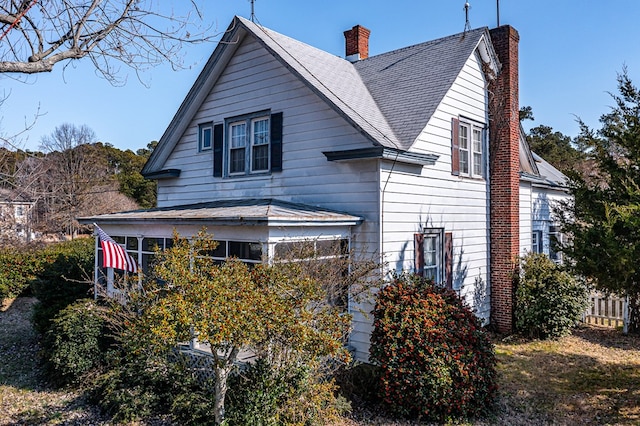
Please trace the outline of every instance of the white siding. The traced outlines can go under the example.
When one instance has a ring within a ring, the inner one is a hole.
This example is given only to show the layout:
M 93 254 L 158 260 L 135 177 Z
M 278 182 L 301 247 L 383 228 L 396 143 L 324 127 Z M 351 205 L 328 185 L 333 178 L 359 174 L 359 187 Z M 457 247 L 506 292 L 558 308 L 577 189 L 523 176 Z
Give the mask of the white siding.
M 364 217 L 365 222 L 354 229 L 356 248 L 374 254 L 382 253 L 391 270 L 414 270 L 414 234 L 427 227 L 442 228 L 453 235 L 453 266 L 454 286 L 481 318 L 489 320 L 488 273 L 488 207 L 489 189 L 487 180 L 458 177 L 451 175 L 451 117 L 463 118 L 487 126 L 485 82 L 480 61 L 472 56 L 414 144 L 413 151 L 440 155 L 435 166 L 409 167 L 388 161 L 328 162 L 322 152 L 369 147 L 371 143 L 254 41 L 248 37 L 240 46 L 164 166 L 182 170 L 180 178 L 159 181 L 158 206 L 166 206 L 193 203 L 217 199 L 260 198 L 275 198 L 334 209 Z M 283 171 L 267 175 L 232 178 L 213 178 L 212 173 L 212 151 L 199 153 L 197 147 L 198 123 L 223 123 L 225 118 L 261 111 L 283 112 Z M 359 359 L 367 359 L 372 318 L 368 315 L 373 304 L 353 306 L 354 328 L 351 343 Z
M 355 250 L 378 253 L 379 169 L 377 160 L 347 163 L 329 162 L 321 152 L 369 147 L 373 145 L 249 36 L 242 43 L 163 167 L 181 169 L 180 179 L 160 180 L 158 188 L 158 207 L 225 199 L 258 198 L 274 198 L 324 207 L 364 217 L 364 223 L 356 228 Z M 198 124 L 207 122 L 224 123 L 225 118 L 261 111 L 283 112 L 283 171 L 273 174 L 235 178 L 214 178 L 212 174 L 212 151 L 198 153 Z M 357 337 L 362 322 L 356 314 Z M 282 230 L 283 235 L 295 230 Z M 368 335 L 361 340 L 368 342 Z M 369 319 L 364 327 L 369 327 Z
M 416 141 L 412 150 L 440 155 L 437 164 L 423 168 L 419 174 L 401 170 L 387 161 L 382 166 L 380 187 L 382 195 L 383 239 L 381 249 L 391 270 L 414 270 L 414 234 L 425 228 L 442 228 L 453 235 L 453 286 L 482 319 L 488 320 L 489 314 L 488 279 L 489 203 L 489 184 L 485 179 L 476 179 L 454 176 L 451 172 L 451 118 L 456 117 L 466 118 L 484 126 L 488 123 L 484 78 L 479 60 L 472 56 Z M 366 347 L 362 333 L 362 349 Z
M 521 182 L 519 189 L 519 214 L 520 248 L 519 252 L 521 257 L 523 256 L 532 249 L 532 237 L 531 237 L 533 229 L 532 216 L 532 190 L 530 182 Z

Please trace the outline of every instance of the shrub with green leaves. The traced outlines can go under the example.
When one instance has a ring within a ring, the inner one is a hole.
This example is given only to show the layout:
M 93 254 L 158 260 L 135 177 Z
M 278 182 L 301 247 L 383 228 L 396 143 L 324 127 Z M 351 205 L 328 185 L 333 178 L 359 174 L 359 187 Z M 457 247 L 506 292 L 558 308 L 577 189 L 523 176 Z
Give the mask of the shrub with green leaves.
M 0 249 L 0 299 L 17 297 L 28 289 L 30 281 L 34 279 L 38 273 L 42 271 L 46 263 L 47 258 L 43 250 L 38 248 L 38 246 L 31 245 L 25 246 L 6 248 Z
M 402 275 L 378 292 L 374 312 L 374 330 L 371 337 L 370 359 L 382 369 L 380 390 L 385 407 L 393 413 L 405 417 L 442 421 L 447 419 L 476 417 L 487 413 L 490 409 L 497 391 L 496 376 L 496 360 L 492 343 L 476 317 L 454 292 L 435 286 L 431 282 L 416 276 Z
M 45 356 L 50 379 L 57 384 L 66 384 L 76 382 L 86 373 L 101 364 L 108 340 L 105 325 L 104 310 L 91 299 L 86 299 L 74 303 L 61 310 L 54 318 L 43 342 L 43 352 Z
M 342 396 L 336 395 L 333 381 L 327 380 L 315 369 L 309 366 L 286 363 L 277 368 L 265 359 L 259 358 L 231 377 L 229 383 L 228 405 L 224 423 L 231 426 L 254 425 L 270 426 L 285 425 L 322 425 L 337 420 L 338 416 L 350 410 L 350 405 Z
M 40 333 L 45 334 L 51 324 L 51 320 L 56 316 L 59 311 L 79 299 L 92 297 L 93 283 L 92 274 L 94 262 L 94 251 L 95 243 L 93 238 L 81 238 L 47 246 L 40 255 L 46 258 L 46 263 L 31 283 L 33 294 L 39 300 L 34 309 L 34 325 Z
M 570 274 L 543 254 L 529 253 L 521 259 L 520 275 L 517 281 L 515 296 L 515 318 L 516 328 L 518 332 L 528 337 L 541 339 L 556 338 L 569 334 L 572 328 L 577 324 L 588 305 L 588 288 L 584 282 Z

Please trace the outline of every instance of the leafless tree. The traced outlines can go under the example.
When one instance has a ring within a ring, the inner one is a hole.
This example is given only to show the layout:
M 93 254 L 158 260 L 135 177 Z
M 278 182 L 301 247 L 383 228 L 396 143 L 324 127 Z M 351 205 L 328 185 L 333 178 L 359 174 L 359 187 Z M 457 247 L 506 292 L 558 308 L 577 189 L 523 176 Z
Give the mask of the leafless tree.
M 87 205 L 86 199 L 92 192 L 93 187 L 106 185 L 113 178 L 108 172 L 108 166 L 105 158 L 99 155 L 94 144 L 96 140 L 95 132 L 85 125 L 78 126 L 66 123 L 59 126 L 48 136 L 42 137 L 40 149 L 46 154 L 42 159 L 41 170 L 46 170 L 45 174 L 40 176 L 37 190 L 33 192 L 39 203 L 40 218 L 46 218 L 48 231 L 63 232 L 74 235 L 78 228 L 76 218 L 82 214 L 82 207 Z
M 218 35 L 211 32 L 211 28 L 201 26 L 202 16 L 195 1 L 181 2 L 186 9 L 185 15 L 177 15 L 167 11 L 166 1 L 162 8 L 160 0 L 5 0 L 0 3 L 0 73 L 32 74 L 51 71 L 56 64 L 88 57 L 106 79 L 115 84 L 123 82 L 118 75 L 119 65 L 123 64 L 136 71 L 161 63 L 169 63 L 176 68 L 181 66 L 180 48 L 186 43 L 197 43 L 214 39 Z

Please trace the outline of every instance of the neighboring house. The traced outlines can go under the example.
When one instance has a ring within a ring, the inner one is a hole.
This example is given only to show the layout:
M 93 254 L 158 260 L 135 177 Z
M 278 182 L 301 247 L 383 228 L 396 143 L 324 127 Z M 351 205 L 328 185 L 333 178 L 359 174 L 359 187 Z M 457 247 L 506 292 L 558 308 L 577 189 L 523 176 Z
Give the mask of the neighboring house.
M 195 235 L 204 225 L 220 243 L 219 258 L 234 255 L 250 263 L 273 258 L 279 246 L 304 239 L 339 240 L 357 250 L 363 249 L 387 262 L 389 270 L 418 272 L 456 290 L 482 319 L 504 332 L 512 329 L 512 276 L 515 258 L 532 246 L 531 238 L 550 211 L 539 200 L 554 198 L 560 187 L 533 158 L 526 143 L 522 143 L 518 112 L 518 33 L 508 25 L 492 30 L 480 28 L 368 58 L 368 30 L 358 25 L 345 32 L 346 59 L 320 50 L 236 16 L 187 95 L 144 168 L 143 176 L 158 180 L 158 208 L 81 218 L 81 223 L 96 223 L 126 247 L 146 269 L 155 244 L 163 248 L 175 229 L 183 236 Z M 350 341 L 359 359 L 367 359 L 371 319 L 354 309 L 354 330 Z M 96 258 L 96 278 L 100 279 L 101 255 Z M 521 178 L 521 158 L 530 160 Z
M 10 242 L 19 242 L 26 243 L 34 239 L 31 223 L 32 217 L 31 213 L 35 203 L 31 201 L 18 191 L 4 188 L 0 188 L 0 240 Z

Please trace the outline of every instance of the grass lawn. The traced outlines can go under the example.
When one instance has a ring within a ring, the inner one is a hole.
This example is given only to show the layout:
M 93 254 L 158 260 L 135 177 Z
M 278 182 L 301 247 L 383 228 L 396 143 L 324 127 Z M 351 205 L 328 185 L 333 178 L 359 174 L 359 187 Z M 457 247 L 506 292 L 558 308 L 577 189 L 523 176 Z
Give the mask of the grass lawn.
M 500 394 L 494 418 L 476 422 L 474 426 L 497 425 L 640 425 L 640 337 L 624 337 L 616 330 L 586 326 L 577 329 L 572 336 L 549 342 L 526 342 L 511 338 L 495 340 L 498 359 Z M 21 298 L 4 305 L 0 311 L 0 425 L 110 425 L 109 421 L 94 407 L 88 405 L 82 395 L 70 390 L 56 390 L 47 388 L 37 356 L 38 344 L 29 320 L 33 299 Z M 355 426 L 378 425 L 410 425 L 415 423 L 389 420 L 359 411 L 352 419 L 345 419 L 342 425 Z

